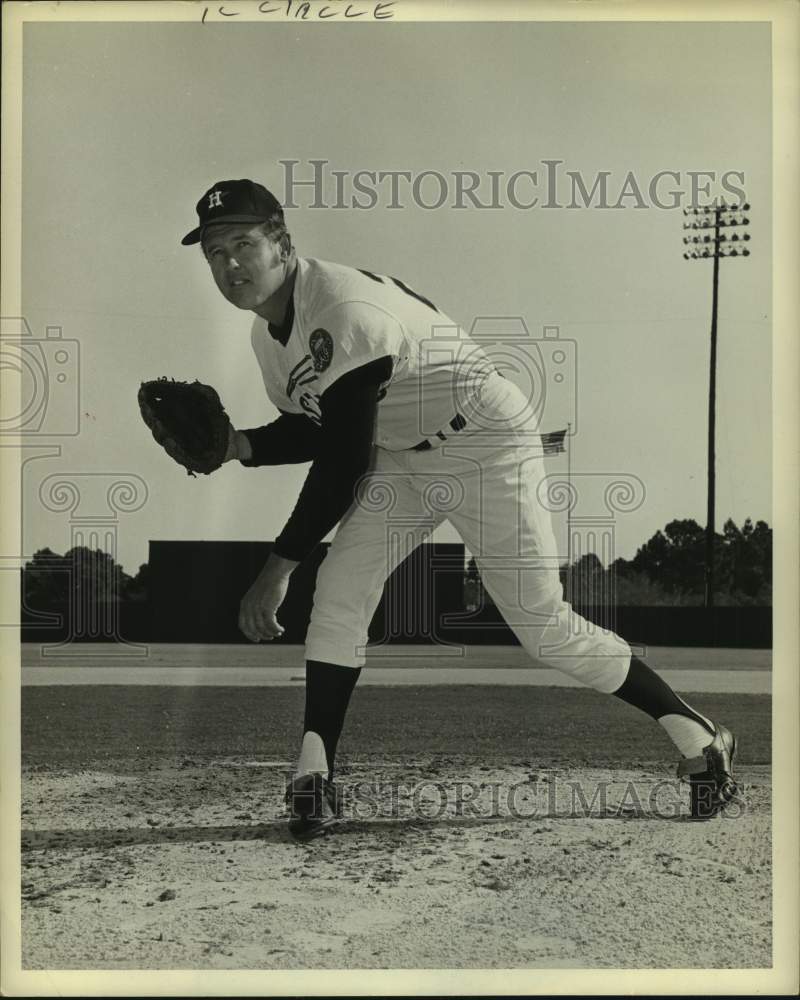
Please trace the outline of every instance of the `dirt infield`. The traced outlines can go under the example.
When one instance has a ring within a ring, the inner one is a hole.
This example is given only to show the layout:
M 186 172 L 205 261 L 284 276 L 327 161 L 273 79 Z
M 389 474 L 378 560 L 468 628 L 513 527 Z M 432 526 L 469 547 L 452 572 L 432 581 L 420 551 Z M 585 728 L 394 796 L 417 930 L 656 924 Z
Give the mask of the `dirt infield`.
M 686 820 L 686 792 L 672 780 L 674 754 L 657 726 L 627 706 L 589 691 L 544 688 L 522 707 L 514 689 L 373 689 L 358 692 L 342 758 L 345 820 L 337 832 L 312 846 L 298 846 L 286 834 L 282 790 L 294 744 L 300 692 L 280 689 L 112 689 L 40 688 L 23 693 L 23 967 L 31 969 L 594 968 L 767 967 L 771 962 L 769 698 L 754 696 L 704 696 L 697 707 L 726 719 L 742 738 L 743 804 L 724 818 L 698 824 Z

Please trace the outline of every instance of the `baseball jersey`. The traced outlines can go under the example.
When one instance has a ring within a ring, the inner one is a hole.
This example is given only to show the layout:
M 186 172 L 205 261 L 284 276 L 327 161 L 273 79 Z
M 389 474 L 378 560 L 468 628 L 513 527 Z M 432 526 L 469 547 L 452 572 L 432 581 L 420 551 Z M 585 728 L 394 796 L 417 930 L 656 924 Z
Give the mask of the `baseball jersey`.
M 343 375 L 381 357 L 392 359 L 391 376 L 380 386 L 374 444 L 389 450 L 407 449 L 448 426 L 453 417 L 478 391 L 483 380 L 494 368 L 484 351 L 428 300 L 398 279 L 312 258 L 298 258 L 293 294 L 280 336 L 264 319 L 256 316 L 250 336 L 269 399 L 283 413 L 302 414 L 318 425 L 321 419 L 320 396 Z

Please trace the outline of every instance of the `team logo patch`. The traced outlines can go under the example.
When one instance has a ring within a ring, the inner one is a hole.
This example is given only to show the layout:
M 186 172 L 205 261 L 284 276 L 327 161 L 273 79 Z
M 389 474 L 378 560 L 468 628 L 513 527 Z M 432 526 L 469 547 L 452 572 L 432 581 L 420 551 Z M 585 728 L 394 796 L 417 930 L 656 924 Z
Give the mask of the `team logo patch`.
M 331 335 L 325 330 L 321 328 L 316 330 L 311 334 L 309 342 L 309 347 L 313 360 L 314 370 L 317 372 L 323 372 L 328 368 L 332 360 L 334 347 Z

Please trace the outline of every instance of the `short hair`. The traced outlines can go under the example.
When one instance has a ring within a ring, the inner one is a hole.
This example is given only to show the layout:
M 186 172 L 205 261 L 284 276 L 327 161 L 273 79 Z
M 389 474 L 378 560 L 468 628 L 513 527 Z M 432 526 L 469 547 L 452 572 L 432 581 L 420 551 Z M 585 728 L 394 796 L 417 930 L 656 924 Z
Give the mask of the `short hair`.
M 261 230 L 264 235 L 276 242 L 280 241 L 285 236 L 289 236 L 285 221 L 282 211 L 281 213 L 276 212 L 260 225 Z
M 289 232 L 286 226 L 285 220 L 282 212 L 276 212 L 264 222 L 257 224 L 259 231 L 268 239 L 275 243 L 283 243 L 289 253 L 294 249 Z M 200 244 L 202 252 L 206 257 L 205 236 L 205 231 L 201 236 Z M 234 225 L 234 223 L 228 223 L 228 225 Z
M 276 213 L 261 225 L 261 230 L 264 235 L 273 242 L 281 244 L 287 255 L 290 255 L 294 250 L 292 240 L 284 219 L 282 212 Z

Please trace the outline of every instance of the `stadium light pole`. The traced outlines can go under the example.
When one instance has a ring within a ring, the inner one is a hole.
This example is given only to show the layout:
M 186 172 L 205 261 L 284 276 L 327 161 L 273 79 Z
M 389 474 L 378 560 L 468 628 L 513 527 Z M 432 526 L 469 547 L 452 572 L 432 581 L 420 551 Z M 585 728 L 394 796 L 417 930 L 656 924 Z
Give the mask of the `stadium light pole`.
M 690 208 L 682 210 L 686 220 L 682 226 L 687 233 L 683 239 L 685 247 L 683 256 L 685 260 L 713 259 L 711 332 L 708 416 L 708 476 L 705 577 L 705 607 L 713 608 L 715 517 L 715 453 L 717 332 L 719 261 L 726 257 L 746 257 L 751 254 L 746 244 L 750 239 L 749 233 L 743 231 L 750 221 L 748 215 L 750 205 L 727 206 L 723 200 L 701 208 Z
M 566 578 L 568 595 L 566 600 L 572 601 L 572 585 L 573 581 L 572 564 L 572 534 L 571 511 L 572 507 L 571 496 L 571 422 L 568 422 L 566 439 L 567 441 L 567 472 L 568 494 L 567 519 L 567 573 Z

